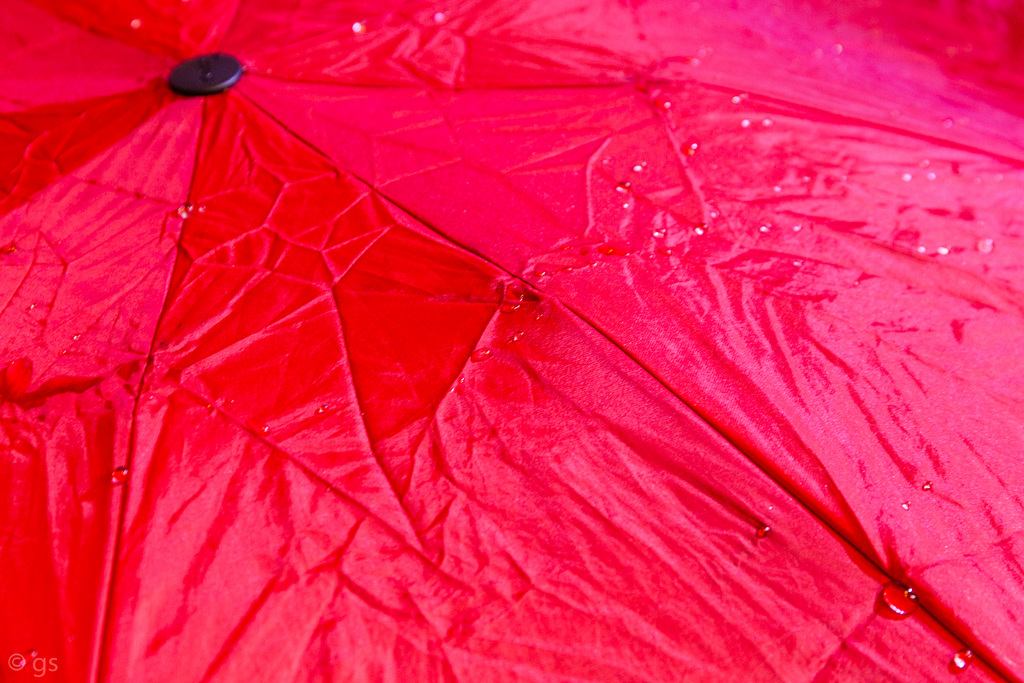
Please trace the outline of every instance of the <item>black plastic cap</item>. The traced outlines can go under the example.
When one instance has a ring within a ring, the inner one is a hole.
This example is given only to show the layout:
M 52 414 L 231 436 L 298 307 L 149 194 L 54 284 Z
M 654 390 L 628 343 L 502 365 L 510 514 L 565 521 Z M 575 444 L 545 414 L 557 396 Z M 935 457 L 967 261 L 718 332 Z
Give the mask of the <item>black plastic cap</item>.
M 227 90 L 240 80 L 243 70 L 241 63 L 236 58 L 225 54 L 217 53 L 197 57 L 184 61 L 171 72 L 168 82 L 172 90 L 182 95 L 201 96 L 214 94 Z

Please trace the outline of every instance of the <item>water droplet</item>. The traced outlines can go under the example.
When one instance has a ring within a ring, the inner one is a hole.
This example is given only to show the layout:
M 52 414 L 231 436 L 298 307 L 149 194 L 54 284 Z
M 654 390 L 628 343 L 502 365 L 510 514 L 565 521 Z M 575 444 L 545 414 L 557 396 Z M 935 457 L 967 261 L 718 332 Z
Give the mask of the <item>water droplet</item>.
M 801 260 L 795 260 L 794 259 L 793 264 L 796 267 L 800 267 L 803 265 L 803 261 Z
M 481 362 L 487 360 L 492 357 L 493 353 L 491 349 L 484 347 L 485 348 L 480 348 L 474 351 L 471 356 L 471 360 L 474 362 Z
M 328 406 L 326 405 L 322 405 L 317 408 L 317 414 L 321 414 L 325 412 L 326 411 Z
M 78 341 L 81 337 L 81 335 L 79 334 L 75 334 L 72 338 L 73 341 Z
M 952 118 L 945 118 L 942 123 L 943 127 L 947 128 L 947 129 L 951 128 L 954 124 L 954 122 Z
M 707 225 L 702 223 L 694 227 L 694 232 L 698 235 L 703 235 L 705 232 L 706 226 Z
M 694 156 L 699 148 L 699 141 L 695 138 L 689 138 L 683 148 L 683 153 L 687 156 Z
M 910 508 L 909 502 L 905 502 L 901 504 L 902 509 L 907 510 L 911 509 Z
M 366 31 L 366 26 L 364 22 L 358 21 L 352 24 L 351 29 L 354 34 L 364 34 Z
M 111 482 L 118 485 L 123 484 L 127 481 L 128 475 L 128 467 L 119 467 L 114 469 L 111 475 Z
M 795 232 L 799 232 L 801 229 L 802 231 L 802 225 L 798 224 L 792 227 L 792 230 Z
M 180 218 L 185 219 L 189 218 L 192 215 L 194 208 L 193 204 L 189 203 L 184 203 L 177 208 L 177 214 Z
M 718 211 L 714 210 L 711 210 L 708 215 L 712 218 L 716 218 L 720 215 Z
M 951 661 L 953 667 L 958 670 L 962 670 L 968 667 L 972 662 L 974 658 L 973 652 L 970 649 L 964 648 L 955 653 Z
M 15 252 L 18 249 L 13 241 L 3 247 L 0 247 L 0 253 L 6 254 L 10 254 Z
M 911 588 L 899 582 L 893 581 L 885 586 L 882 592 L 882 598 L 887 607 L 895 614 L 902 617 L 908 616 L 917 609 L 917 597 Z
M 446 14 L 443 12 L 438 12 L 433 15 L 434 22 L 439 24 L 444 22 L 446 19 Z
M 663 255 L 670 256 L 671 256 L 673 252 L 674 251 L 670 248 L 663 247 L 658 249 L 658 252 Z
M 39 655 L 38 651 L 34 649 L 31 649 L 27 654 L 30 659 L 36 659 Z
M 526 296 L 526 291 L 523 286 L 515 282 L 514 282 L 505 287 L 504 295 L 507 300 L 521 302 L 525 300 Z
M 628 193 L 631 187 L 631 183 L 628 181 L 618 182 L 615 189 L 619 192 L 622 193 Z
M 946 255 L 950 252 L 948 247 L 938 247 L 937 249 L 937 253 L 941 255 Z
M 926 247 L 922 245 L 921 245 L 917 247 L 916 246 L 916 251 L 922 254 L 926 252 Z
M 773 119 L 767 117 L 762 120 L 762 124 L 764 127 L 768 127 L 772 126 L 774 122 Z
M 762 225 L 757 229 L 762 233 L 766 233 L 770 231 L 770 226 L 766 225 Z
M 32 361 L 27 358 L 18 358 L 0 372 L 0 397 L 15 398 L 25 395 L 32 383 Z
M 923 484 L 922 488 L 923 490 L 928 491 L 932 490 L 932 483 L 931 481 L 927 481 Z
M 739 95 L 738 95 L 731 97 L 731 100 L 733 104 L 737 104 L 741 103 L 742 99 Z
M 929 167 L 931 162 L 927 159 L 923 159 L 923 160 L 918 163 L 920 164 L 918 164 L 920 168 L 925 168 Z
M 840 55 L 843 51 L 843 46 L 840 44 L 834 44 L 832 47 L 832 52 L 836 55 Z
M 630 255 L 630 251 L 611 245 L 602 245 L 598 247 L 599 254 L 608 255 L 613 255 L 626 256 Z
M 777 193 L 781 192 L 782 190 L 781 186 L 776 185 L 776 186 L 773 187 L 773 191 Z
M 740 123 L 741 127 L 746 128 L 750 126 L 750 120 L 748 119 L 743 119 Z
M 142 24 L 142 22 L 140 19 L 136 18 L 137 19 L 133 19 L 130 23 L 131 28 L 136 30 L 140 28 Z
M 631 169 L 635 172 L 642 172 L 644 168 L 644 164 L 635 164 Z
M 926 176 L 928 180 L 935 180 L 937 176 L 934 172 L 927 172 Z
M 770 526 L 764 525 L 757 529 L 756 534 L 756 538 L 763 538 L 767 537 L 770 532 Z
M 666 236 L 667 232 L 665 229 L 661 228 L 653 231 L 652 233 L 653 237 L 658 238 L 663 238 Z
M 908 182 L 912 179 L 912 175 L 909 173 L 903 173 L 901 177 L 904 182 Z
M 520 308 L 521 304 L 517 303 L 503 303 L 499 309 L 501 313 L 506 314 L 510 314 L 514 312 Z
M 979 252 L 984 253 L 992 253 L 994 246 L 994 240 L 990 238 L 983 238 L 978 241 L 976 247 Z
M 668 98 L 664 96 L 656 96 L 653 102 L 655 107 L 659 109 L 665 110 L 669 110 L 672 106 L 672 102 Z
M 31 304 L 28 306 L 28 310 L 34 310 L 34 309 L 36 306 L 36 304 Z
M 261 430 L 263 432 L 261 433 L 268 434 L 269 432 L 269 426 L 263 426 Z
M 522 339 L 525 335 L 525 331 L 517 331 L 509 338 L 509 342 L 516 342 Z

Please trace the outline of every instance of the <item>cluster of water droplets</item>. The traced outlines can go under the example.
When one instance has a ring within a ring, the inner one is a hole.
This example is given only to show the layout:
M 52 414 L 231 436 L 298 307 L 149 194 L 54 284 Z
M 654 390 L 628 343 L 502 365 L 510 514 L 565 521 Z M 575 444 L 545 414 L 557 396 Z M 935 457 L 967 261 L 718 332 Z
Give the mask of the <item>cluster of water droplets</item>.
M 175 212 L 178 217 L 184 220 L 190 218 L 195 213 L 203 213 L 206 211 L 206 207 L 201 205 L 197 207 L 193 204 L 189 202 L 185 202 L 180 205 Z

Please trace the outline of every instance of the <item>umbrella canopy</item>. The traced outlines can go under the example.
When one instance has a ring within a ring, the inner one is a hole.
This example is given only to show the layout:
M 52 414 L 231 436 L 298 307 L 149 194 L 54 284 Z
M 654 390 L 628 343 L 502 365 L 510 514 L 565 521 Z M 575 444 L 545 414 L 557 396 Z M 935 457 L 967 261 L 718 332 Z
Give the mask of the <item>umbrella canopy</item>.
M 435 3 L 244 0 L 5 1 L 0 7 L 0 404 L 0 604 L 5 677 L 77 681 L 919 681 L 1024 679 L 1024 555 L 1022 203 L 1021 2 L 757 3 L 549 0 Z M 231 89 L 205 98 L 175 94 L 166 79 L 181 60 L 216 53 L 234 55 L 247 71 Z

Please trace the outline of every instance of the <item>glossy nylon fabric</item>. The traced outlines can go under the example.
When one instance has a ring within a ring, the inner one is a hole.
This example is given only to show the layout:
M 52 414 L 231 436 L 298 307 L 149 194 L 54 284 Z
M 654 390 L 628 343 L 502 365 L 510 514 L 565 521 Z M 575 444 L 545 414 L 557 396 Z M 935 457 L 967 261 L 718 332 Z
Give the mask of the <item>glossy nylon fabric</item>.
M 1024 102 L 1020 72 L 1024 8 L 1018 0 L 809 3 L 537 0 L 431 3 L 235 0 L 73 2 L 5 0 L 0 11 L 0 471 L 0 655 L 26 655 L 20 674 L 4 663 L 3 680 L 30 680 L 42 659 L 48 681 L 949 681 L 959 648 L 976 655 L 957 681 L 1024 680 L 1022 276 Z M 201 100 L 173 96 L 164 80 L 178 60 L 218 50 L 238 56 L 248 72 L 230 92 Z M 879 595 L 893 579 L 914 587 L 921 608 L 898 620 Z

